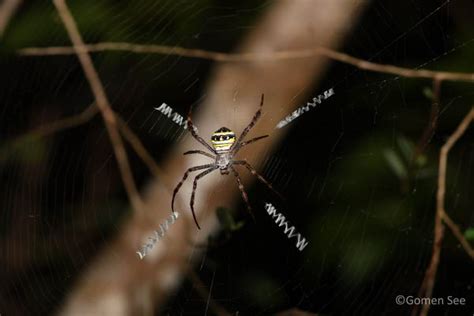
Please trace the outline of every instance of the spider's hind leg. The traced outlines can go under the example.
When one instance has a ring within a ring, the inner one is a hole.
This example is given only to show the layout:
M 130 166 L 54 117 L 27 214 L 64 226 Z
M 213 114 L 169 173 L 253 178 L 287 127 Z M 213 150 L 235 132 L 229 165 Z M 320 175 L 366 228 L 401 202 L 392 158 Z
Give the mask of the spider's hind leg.
M 183 178 L 182 179 L 175 188 L 173 192 L 171 207 L 172 205 L 172 212 L 174 212 L 174 204 L 175 198 L 179 190 L 184 182 L 187 178 L 190 172 L 196 171 L 198 170 L 207 169 L 214 166 L 214 164 L 207 164 L 205 165 L 197 166 L 189 168 L 184 174 Z
M 255 176 L 263 183 L 273 192 L 277 195 L 283 200 L 285 200 L 284 196 L 274 189 L 273 185 L 255 170 L 247 161 L 243 160 L 239 160 L 232 163 L 235 165 L 244 165 L 251 173 L 251 174 Z
M 239 189 L 241 192 L 242 197 L 246 205 L 248 211 L 252 217 L 255 222 L 255 217 L 252 211 L 246 191 L 239 174 L 238 173 L 231 165 L 230 168 L 232 171 L 237 181 Z
M 194 209 L 194 205 L 195 195 L 197 187 L 197 181 L 201 178 L 205 176 L 219 167 L 212 165 L 212 167 L 207 170 L 203 171 L 203 172 L 198 174 L 195 178 L 193 182 L 193 187 L 191 196 L 190 205 L 193 217 L 198 229 L 200 229 L 200 227 L 197 220 Z

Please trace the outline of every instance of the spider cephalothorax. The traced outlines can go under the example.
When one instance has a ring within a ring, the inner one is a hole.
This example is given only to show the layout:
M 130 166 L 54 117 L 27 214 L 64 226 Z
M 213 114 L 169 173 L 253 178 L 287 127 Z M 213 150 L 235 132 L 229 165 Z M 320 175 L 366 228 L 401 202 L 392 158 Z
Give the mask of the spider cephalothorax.
M 212 163 L 189 168 L 185 173 L 183 177 L 174 190 L 172 200 L 172 210 L 174 213 L 174 201 L 177 193 L 184 182 L 191 171 L 204 170 L 194 178 L 190 204 L 193 217 L 198 228 L 200 228 L 195 215 L 194 208 L 194 199 L 198 180 L 215 170 L 219 169 L 221 174 L 228 174 L 232 172 L 236 178 L 239 189 L 250 213 L 252 215 L 247 195 L 244 189 L 240 176 L 234 166 L 239 165 L 245 166 L 248 170 L 273 191 L 278 194 L 273 188 L 271 184 L 260 175 L 256 171 L 246 160 L 234 160 L 235 154 L 244 146 L 269 136 L 267 135 L 256 137 L 246 141 L 243 140 L 252 127 L 254 126 L 261 114 L 264 98 L 262 93 L 260 106 L 249 125 L 243 131 L 237 140 L 234 132 L 227 128 L 223 127 L 214 132 L 211 138 L 212 147 L 203 138 L 199 136 L 192 122 L 191 116 L 192 108 L 189 112 L 187 122 L 188 129 L 194 138 L 208 149 L 211 153 L 200 150 L 193 150 L 185 152 L 184 155 L 193 154 L 200 154 L 213 159 Z

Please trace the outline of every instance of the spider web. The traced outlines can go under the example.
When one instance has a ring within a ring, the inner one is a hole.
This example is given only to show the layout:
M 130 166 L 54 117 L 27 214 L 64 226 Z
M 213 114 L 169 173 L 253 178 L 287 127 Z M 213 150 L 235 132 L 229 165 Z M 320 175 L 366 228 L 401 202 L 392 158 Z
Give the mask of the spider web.
M 213 237 L 218 246 L 209 246 L 196 270 L 214 301 L 238 315 L 265 315 L 292 308 L 333 315 L 409 314 L 413 306 L 396 306 L 396 295 L 416 295 L 431 257 L 438 149 L 473 103 L 472 85 L 460 83 L 443 83 L 438 129 L 416 161 L 411 161 L 429 117 L 433 94 L 430 82 L 365 72 L 335 62 L 320 85 L 306 88 L 314 97 L 333 87 L 335 95 L 284 127 L 289 133 L 274 153 L 267 152 L 261 172 L 287 200 L 280 203 L 263 185 L 257 183 L 247 190 L 256 215 L 256 224 L 246 214 L 244 203 L 235 206 L 234 221 L 244 223 L 240 229 Z M 106 248 L 130 210 L 103 123 L 98 117 L 85 125 L 44 138 L 8 142 L 17 135 L 60 118 L 77 114 L 93 101 L 75 55 L 32 58 L 19 57 L 11 53 L 21 47 L 70 45 L 51 3 L 26 3 L 12 22 L 6 34 L 1 58 L 0 123 L 1 142 L 0 175 L 2 179 L 0 229 L 2 256 L 0 314 L 50 314 L 60 306 L 87 265 Z M 83 1 L 70 4 L 86 42 L 114 41 L 201 48 L 218 51 L 231 51 L 274 2 L 228 1 L 223 5 L 215 1 L 148 1 Z M 473 7 L 466 1 L 413 1 L 401 4 L 394 1 L 374 1 L 346 41 L 343 51 L 366 60 L 409 67 L 474 72 L 471 56 L 474 52 Z M 188 135 L 182 127 L 152 108 L 165 102 L 184 117 L 189 105 L 199 103 L 205 96 L 205 85 L 214 63 L 168 55 L 145 55 L 126 53 L 102 53 L 92 55 L 114 108 L 140 136 L 148 148 L 159 148 L 152 153 L 159 162 L 175 144 Z M 474 276 L 469 259 L 448 232 L 433 296 L 466 298 L 466 306 L 432 306 L 432 310 L 452 316 L 472 312 Z M 469 131 L 449 158 L 447 209 L 464 230 L 474 226 L 472 183 L 474 152 Z M 160 313 L 172 315 L 211 315 L 209 300 L 200 296 L 191 282 L 186 280 Z M 268 201 L 273 204 L 310 243 L 301 253 L 263 209 Z M 130 157 L 139 187 L 145 186 L 150 176 L 137 157 Z M 231 110 L 236 117 L 240 109 L 236 101 Z M 264 111 L 280 110 L 267 106 Z

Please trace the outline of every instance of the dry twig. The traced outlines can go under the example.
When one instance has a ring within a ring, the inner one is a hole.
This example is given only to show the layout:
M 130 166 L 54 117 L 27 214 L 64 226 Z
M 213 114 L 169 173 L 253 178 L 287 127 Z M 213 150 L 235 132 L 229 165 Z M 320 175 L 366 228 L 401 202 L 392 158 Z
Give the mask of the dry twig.
M 53 0 L 57 10 L 64 24 L 68 34 L 74 46 L 75 52 L 78 57 L 95 98 L 95 102 L 103 117 L 114 151 L 124 184 L 128 195 L 134 210 L 138 212 L 143 209 L 143 204 L 137 190 L 126 152 L 120 135 L 117 128 L 117 120 L 108 100 L 102 83 L 88 53 L 76 48 L 84 45 L 83 41 L 73 17 L 68 8 L 64 0 Z
M 175 55 L 183 57 L 196 58 L 224 62 L 276 61 L 324 56 L 333 60 L 352 65 L 360 69 L 381 73 L 397 75 L 402 77 L 415 78 L 421 78 L 437 80 L 461 81 L 474 82 L 474 73 L 465 73 L 438 71 L 419 69 L 418 70 L 391 65 L 374 63 L 323 47 L 319 47 L 299 50 L 277 51 L 268 53 L 240 53 L 232 54 L 195 49 L 160 45 L 147 45 L 119 42 L 101 42 L 103 43 L 89 44 L 78 47 L 49 47 L 43 48 L 35 47 L 20 49 L 18 54 L 32 56 L 57 55 L 62 55 L 73 54 L 76 50 L 83 53 L 105 51 L 109 50 L 139 53 Z
M 7 142 L 5 147 L 8 147 L 14 144 L 20 143 L 27 139 L 38 138 L 44 137 L 54 133 L 81 125 L 91 120 L 96 114 L 98 110 L 94 103 L 92 103 L 82 112 L 76 115 L 62 119 L 49 123 L 43 125 L 25 133 Z M 4 154 L 9 154 L 6 150 Z
M 433 136 L 436 130 L 440 109 L 440 97 L 442 80 L 433 79 L 433 96 L 431 109 L 429 121 L 415 149 L 412 161 L 412 163 L 416 161 L 419 156 L 424 152 L 426 148 Z
M 159 178 L 165 182 L 164 184 L 171 194 L 173 186 L 176 185 L 169 182 L 167 177 L 159 177 L 165 174 L 164 170 L 158 166 L 151 154 L 150 154 L 142 143 L 139 137 L 132 131 L 124 120 L 117 114 L 116 115 L 118 126 L 123 136 L 132 147 L 135 152 L 141 159 L 153 175 L 155 178 Z
M 448 139 L 446 143 L 442 146 L 440 154 L 438 179 L 437 202 L 435 221 L 434 240 L 432 256 L 430 263 L 425 273 L 425 276 L 419 292 L 419 297 L 432 297 L 433 290 L 440 259 L 441 247 L 444 235 L 444 230 L 443 221 L 447 224 L 455 236 L 460 242 L 464 249 L 473 260 L 474 258 L 474 251 L 461 232 L 460 228 L 455 224 L 447 214 L 445 210 L 446 175 L 448 154 L 451 149 L 465 132 L 469 125 L 474 119 L 474 108 L 469 111 L 454 133 Z M 427 304 L 422 306 L 420 316 L 426 316 L 431 305 Z M 418 309 L 414 309 L 412 314 L 416 315 Z

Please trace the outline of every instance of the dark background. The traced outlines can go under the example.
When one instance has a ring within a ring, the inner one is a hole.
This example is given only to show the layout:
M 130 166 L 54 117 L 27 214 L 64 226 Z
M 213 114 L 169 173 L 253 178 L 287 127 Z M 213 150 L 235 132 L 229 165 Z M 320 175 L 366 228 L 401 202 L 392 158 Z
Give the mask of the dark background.
M 287 199 L 279 202 L 263 185 L 255 184 L 248 192 L 255 210 L 256 224 L 247 216 L 244 203 L 235 206 L 234 218 L 245 225 L 227 238 L 225 232 L 216 237 L 196 270 L 208 288 L 212 282 L 212 297 L 229 311 L 239 311 L 239 315 L 265 315 L 294 307 L 329 315 L 353 315 L 408 314 L 412 307 L 395 305 L 396 295 L 416 295 L 431 257 L 439 149 L 474 102 L 472 84 L 444 81 L 441 92 L 441 107 L 438 130 L 415 163 L 410 158 L 428 122 L 432 99 L 431 82 L 365 72 L 340 63 L 333 63 L 322 83 L 310 89 L 313 97 L 332 87 L 336 94 L 284 128 L 290 131 L 273 155 L 268 156 L 262 172 Z M 75 56 L 19 57 L 14 52 L 23 47 L 69 45 L 69 40 L 50 2 L 34 2 L 24 4 L 2 38 L 0 61 L 0 264 L 0 315 L 51 314 L 60 306 L 77 277 L 117 232 L 130 210 L 100 115 L 87 124 L 40 139 L 12 140 L 35 127 L 81 112 L 94 100 Z M 86 42 L 115 41 L 168 45 L 231 52 L 273 1 L 145 1 L 77 1 L 70 4 Z M 472 1 L 398 1 L 374 0 L 340 50 L 364 59 L 412 68 L 418 67 L 461 72 L 474 72 L 474 6 Z M 107 52 L 92 55 L 114 108 L 138 134 L 158 162 L 180 138 L 180 128 L 160 117 L 153 109 L 164 101 L 182 114 L 203 95 L 213 62 L 172 56 Z M 474 309 L 474 271 L 471 261 L 447 229 L 433 297 L 462 296 L 469 304 L 463 307 L 432 307 L 432 315 L 470 315 Z M 449 156 L 446 206 L 449 213 L 465 232 L 474 226 L 473 205 L 473 132 L 469 130 Z M 172 315 L 204 315 L 206 304 L 187 280 L 161 313 Z M 272 202 L 310 243 L 301 253 L 266 213 L 264 203 Z M 151 175 L 130 150 L 132 166 L 140 187 L 145 186 Z M 265 110 L 273 111 L 270 103 Z

